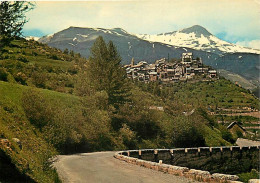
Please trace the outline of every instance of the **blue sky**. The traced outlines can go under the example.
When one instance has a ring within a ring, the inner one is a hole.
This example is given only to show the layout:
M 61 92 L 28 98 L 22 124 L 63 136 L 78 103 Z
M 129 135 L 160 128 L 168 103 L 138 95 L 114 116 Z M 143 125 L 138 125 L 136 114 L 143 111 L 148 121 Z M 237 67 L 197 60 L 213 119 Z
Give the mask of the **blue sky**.
M 260 49 L 260 0 L 165 0 L 157 1 L 143 0 L 139 1 L 135 0 L 116 0 L 110 1 L 105 0 L 101 1 L 58 1 L 52 2 L 44 1 L 36 2 L 36 8 L 27 14 L 29 21 L 24 27 L 24 36 L 37 36 L 37 37 L 54 33 L 69 27 L 69 26 L 92 27 L 113 28 L 118 27 L 122 28 L 131 33 L 154 34 L 173 31 L 189 27 L 193 25 L 200 25 L 204 27 L 209 31 L 218 37 L 229 42 Z

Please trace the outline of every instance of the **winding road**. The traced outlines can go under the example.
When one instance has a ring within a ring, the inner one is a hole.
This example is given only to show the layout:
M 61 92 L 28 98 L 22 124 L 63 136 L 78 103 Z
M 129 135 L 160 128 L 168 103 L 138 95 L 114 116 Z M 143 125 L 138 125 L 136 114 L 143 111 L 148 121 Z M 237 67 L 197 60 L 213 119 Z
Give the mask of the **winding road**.
M 246 139 L 238 138 L 236 142 L 237 145 L 240 146 L 260 146 L 260 141 L 254 141 Z
M 53 165 L 55 166 L 60 177 L 64 183 L 171 183 L 183 183 L 196 182 L 183 177 L 180 177 L 149 169 L 135 165 L 124 162 L 114 158 L 113 156 L 115 152 L 97 152 L 93 153 L 86 153 L 70 155 L 59 155 Z
M 183 183 L 196 182 L 186 178 L 172 175 L 157 171 L 135 165 L 124 162 L 114 158 L 113 156 L 115 152 L 96 152 L 94 153 L 86 153 L 70 155 L 59 155 L 53 165 L 56 169 L 61 179 L 64 183 L 171 183 Z M 237 145 L 242 146 L 251 146 L 260 145 L 260 141 L 253 141 L 245 139 L 237 139 Z

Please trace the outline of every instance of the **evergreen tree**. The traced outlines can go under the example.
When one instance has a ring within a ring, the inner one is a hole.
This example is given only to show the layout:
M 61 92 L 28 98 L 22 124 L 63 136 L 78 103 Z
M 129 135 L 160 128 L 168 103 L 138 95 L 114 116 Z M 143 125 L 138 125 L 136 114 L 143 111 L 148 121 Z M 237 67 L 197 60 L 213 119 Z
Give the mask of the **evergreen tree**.
M 12 39 L 18 36 L 22 36 L 22 30 L 23 26 L 27 21 L 25 15 L 25 13 L 33 9 L 34 5 L 34 4 L 30 2 L 20 1 L 12 1 L 14 2 L 8 1 L 1 1 L 0 4 L 0 48 L 1 50 L 4 46 L 9 44 Z
M 73 58 L 74 56 L 74 51 L 72 50 L 71 49 L 70 54 Z
M 65 54 L 69 54 L 69 51 L 66 47 L 65 50 L 62 52 Z
M 107 90 L 108 86 L 109 82 L 108 84 L 107 72 L 106 72 L 108 69 L 108 52 L 105 41 L 103 39 L 101 36 L 99 36 L 94 43 L 91 49 L 91 55 L 89 59 L 88 67 L 88 71 L 90 79 L 94 85 L 95 90 L 98 91 Z
M 108 95 L 108 104 L 112 104 L 117 109 L 120 104 L 125 102 L 128 95 L 128 88 L 126 85 L 127 80 L 126 79 L 126 75 L 124 69 L 120 66 L 121 59 L 120 55 L 119 55 L 115 46 L 111 40 L 107 45 L 104 40 L 100 35 L 96 40 L 91 49 L 91 56 L 87 65 L 86 73 L 86 77 L 88 77 L 87 86 L 88 84 L 88 90 L 95 91 L 105 91 Z M 92 93 L 88 91 L 87 93 Z
M 124 69 L 121 66 L 120 61 L 121 63 L 121 58 L 117 51 L 116 47 L 115 46 L 112 41 L 109 41 L 108 46 L 107 44 L 108 54 L 108 68 L 107 77 L 109 81 L 108 89 L 107 91 L 109 98 L 109 103 L 114 104 L 119 104 L 125 102 L 128 95 L 128 87 L 126 87 L 127 80 L 126 79 L 126 73 Z

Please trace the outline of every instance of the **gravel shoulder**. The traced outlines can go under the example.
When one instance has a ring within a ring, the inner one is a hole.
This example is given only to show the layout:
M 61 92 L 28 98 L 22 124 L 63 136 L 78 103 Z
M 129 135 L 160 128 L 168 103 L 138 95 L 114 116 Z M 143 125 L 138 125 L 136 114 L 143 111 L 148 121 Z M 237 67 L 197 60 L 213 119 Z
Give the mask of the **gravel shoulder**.
M 157 182 L 164 183 L 183 183 L 196 182 L 183 177 L 180 177 L 149 169 L 135 165 L 124 162 L 114 158 L 113 156 L 115 152 L 97 152 L 93 153 L 86 153 L 70 155 L 62 155 L 58 156 L 54 164 L 60 177 L 64 183 L 123 183 L 159 183 Z

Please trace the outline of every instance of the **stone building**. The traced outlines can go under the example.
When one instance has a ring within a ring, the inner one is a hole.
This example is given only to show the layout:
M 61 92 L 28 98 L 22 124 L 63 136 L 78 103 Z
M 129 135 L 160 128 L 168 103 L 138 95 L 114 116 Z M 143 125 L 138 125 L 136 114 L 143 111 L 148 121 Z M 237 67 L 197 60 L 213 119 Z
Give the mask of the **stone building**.
M 177 62 L 171 63 L 167 62 L 166 58 L 161 58 L 163 59 L 156 60 L 154 64 L 149 64 L 145 61 L 142 61 L 138 62 L 135 66 L 133 58 L 130 65 L 125 65 L 124 67 L 126 70 L 128 78 L 146 82 L 152 82 L 156 81 L 163 82 L 175 82 L 189 80 L 193 79 L 195 75 L 203 75 L 209 78 L 217 78 L 217 74 L 216 70 L 211 70 L 207 67 L 202 64 L 202 60 L 199 58 L 194 59 L 192 53 L 183 53 L 182 55 L 181 62 Z
M 244 137 L 246 135 L 246 131 L 242 126 L 237 123 L 239 122 L 232 122 L 232 123 L 228 125 L 227 129 L 233 134 L 237 134 L 237 132 L 241 132 L 243 135 Z

